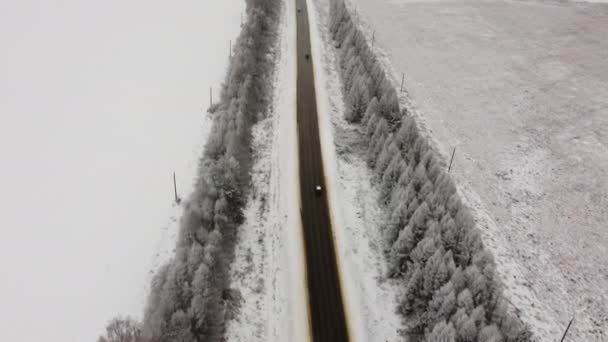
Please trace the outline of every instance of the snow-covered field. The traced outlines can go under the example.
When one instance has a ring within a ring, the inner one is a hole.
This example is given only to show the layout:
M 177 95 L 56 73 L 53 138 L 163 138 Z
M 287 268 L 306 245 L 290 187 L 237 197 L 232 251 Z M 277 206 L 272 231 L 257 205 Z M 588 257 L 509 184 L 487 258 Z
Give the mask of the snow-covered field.
M 0 111 L 0 220 L 0 341 L 94 341 L 103 330 L 107 321 L 118 314 L 140 317 L 145 302 L 150 271 L 170 255 L 181 209 L 173 205 L 172 171 L 176 171 L 179 194 L 184 198 L 190 192 L 209 122 L 206 118 L 210 85 L 217 97 L 228 61 L 229 41 L 237 36 L 245 2 L 238 0 L 182 1 L 85 1 L 65 0 L 48 2 L 27 1 L 0 1 Z
M 455 146 L 456 155 L 452 171 L 469 205 L 474 207 L 487 244 L 494 252 L 510 298 L 542 341 L 559 339 L 570 319 L 574 318 L 568 341 L 604 341 L 608 339 L 608 263 L 606 255 L 608 244 L 608 132 L 608 29 L 608 5 L 541 1 L 447 1 L 351 0 L 398 84 L 405 73 L 405 87 L 409 94 L 402 99 L 414 109 L 442 153 L 448 158 Z

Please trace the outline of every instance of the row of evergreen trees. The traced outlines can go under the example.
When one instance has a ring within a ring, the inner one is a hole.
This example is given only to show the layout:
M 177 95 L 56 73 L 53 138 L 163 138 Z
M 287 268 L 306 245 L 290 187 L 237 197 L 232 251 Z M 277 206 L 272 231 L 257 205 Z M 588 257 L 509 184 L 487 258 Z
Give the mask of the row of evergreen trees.
M 181 221 L 181 230 L 174 259 L 159 272 L 155 279 L 144 320 L 143 334 L 150 341 L 220 341 L 225 329 L 225 290 L 228 285 L 228 269 L 233 257 L 237 228 L 242 222 L 242 209 L 246 198 L 245 190 L 249 182 L 251 159 L 250 146 L 252 125 L 264 116 L 267 111 L 271 97 L 273 66 L 281 4 L 280 0 L 247 0 L 247 20 L 236 43 L 235 53 L 232 58 L 222 90 L 219 106 L 215 110 L 213 127 L 199 166 L 198 180 Z
M 404 333 L 414 340 L 435 341 L 483 341 L 527 341 L 531 338 L 526 326 L 509 311 L 495 274 L 495 262 L 484 246 L 472 216 L 459 197 L 454 184 L 437 156 L 406 109 L 400 111 L 397 93 L 363 34 L 352 19 L 349 9 L 343 0 L 335 0 L 331 2 L 330 29 L 337 50 L 346 108 L 345 117 L 349 122 L 362 125 L 367 133 L 364 138 L 367 143 L 367 164 L 372 169 L 380 187 L 380 201 L 388 213 L 387 224 L 382 228 L 387 247 L 386 252 L 391 277 L 399 279 L 405 288 L 405 293 L 397 307 L 404 318 Z
M 185 204 L 184 213 L 180 222 L 180 230 L 174 258 L 160 269 L 154 278 L 143 321 L 140 325 L 136 341 L 157 342 L 178 341 L 182 342 L 199 341 L 220 341 L 225 331 L 225 295 L 228 284 L 228 268 L 233 259 L 237 230 L 243 219 L 242 211 L 250 175 L 251 159 L 250 146 L 252 125 L 266 115 L 272 95 L 272 77 L 282 2 L 278 0 L 247 0 L 247 17 L 235 46 L 235 52 L 230 63 L 219 103 L 213 107 L 214 122 L 204 153 L 199 162 L 198 177 L 193 194 Z

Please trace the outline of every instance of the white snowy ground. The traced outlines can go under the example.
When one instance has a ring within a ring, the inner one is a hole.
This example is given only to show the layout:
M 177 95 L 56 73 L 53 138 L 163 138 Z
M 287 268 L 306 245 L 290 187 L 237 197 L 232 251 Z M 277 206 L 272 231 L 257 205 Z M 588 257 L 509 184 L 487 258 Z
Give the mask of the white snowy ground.
M 209 125 L 205 112 L 208 105 L 209 85 L 218 91 L 228 62 L 229 40 L 237 37 L 244 2 L 239 0 L 177 1 L 41 1 L 0 1 L 0 196 L 0 340 L 16 342 L 57 341 L 94 341 L 112 317 L 119 314 L 140 317 L 145 302 L 150 271 L 170 256 L 181 208 L 173 206 L 172 172 L 177 171 L 178 190 L 183 198 L 191 191 L 197 164 Z
M 375 35 L 375 43 L 388 68 L 393 71 L 396 87 L 405 73 L 405 87 L 410 94 L 401 99 L 416 112 L 443 155 L 448 157 L 453 147 L 457 147 L 453 171 L 465 199 L 475 210 L 487 244 L 494 252 L 508 295 L 541 341 L 559 340 L 570 318 L 575 317 L 568 341 L 607 341 L 608 337 L 608 262 L 606 256 L 608 210 L 608 39 L 608 5 L 538 1 L 449 1 L 353 0 L 370 38 Z
M 399 291 L 398 284 L 386 278 L 386 264 L 383 254 L 384 247 L 380 231 L 381 221 L 384 216 L 377 204 L 378 190 L 372 183 L 372 175 L 362 157 L 362 148 L 356 126 L 350 125 L 343 119 L 344 105 L 339 76 L 336 69 L 337 61 L 328 31 L 329 2 L 325 0 L 308 0 L 311 24 L 312 55 L 315 68 L 315 84 L 317 95 L 320 133 L 328 196 L 335 238 L 342 289 L 350 334 L 353 341 L 370 342 L 396 341 L 400 339 L 398 332 L 402 325 L 401 319 L 396 313 Z
M 230 272 L 232 280 L 231 288 L 239 291 L 242 299 L 238 313 L 227 325 L 227 340 L 233 342 L 260 342 L 309 341 L 309 320 L 303 236 L 299 210 L 300 206 L 296 120 L 296 43 L 295 0 L 285 0 L 280 31 L 280 37 L 273 106 L 268 117 L 253 128 L 255 161 L 252 172 L 252 190 L 245 213 L 245 222 L 239 229 L 239 241 L 236 248 L 236 256 Z

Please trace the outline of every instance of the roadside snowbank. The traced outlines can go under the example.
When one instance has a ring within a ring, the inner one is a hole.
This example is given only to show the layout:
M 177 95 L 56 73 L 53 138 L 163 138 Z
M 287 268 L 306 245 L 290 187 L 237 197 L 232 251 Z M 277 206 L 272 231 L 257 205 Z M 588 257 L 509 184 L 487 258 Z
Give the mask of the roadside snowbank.
M 329 201 L 342 289 L 350 336 L 353 341 L 394 341 L 399 339 L 398 330 L 401 324 L 396 308 L 398 288 L 396 283 L 386 279 L 386 267 L 379 227 L 382 213 L 376 202 L 378 190 L 371 185 L 371 175 L 361 157 L 347 145 L 352 142 L 354 128 L 343 120 L 344 106 L 339 77 L 335 70 L 336 58 L 328 36 L 328 8 L 326 2 L 309 0 L 312 53 L 315 75 L 320 133 L 327 188 L 327 196 Z
M 286 0 L 283 7 L 280 42 L 280 57 L 277 64 L 274 99 L 269 117 L 256 125 L 253 130 L 255 158 L 252 174 L 252 192 L 245 213 L 245 222 L 240 228 L 241 232 L 231 273 L 231 288 L 240 292 L 242 299 L 236 315 L 228 324 L 227 341 L 246 341 L 275 342 L 292 341 L 297 342 L 309 340 L 309 320 L 304 249 L 299 207 L 299 186 L 296 117 L 296 34 L 295 1 Z

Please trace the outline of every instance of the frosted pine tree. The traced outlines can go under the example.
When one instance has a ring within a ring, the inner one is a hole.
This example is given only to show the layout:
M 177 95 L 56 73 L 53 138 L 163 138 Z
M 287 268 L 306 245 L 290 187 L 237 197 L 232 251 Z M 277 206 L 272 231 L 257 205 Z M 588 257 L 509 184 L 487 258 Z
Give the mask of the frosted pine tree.
M 477 340 L 477 341 L 482 342 L 501 342 L 505 341 L 497 326 L 495 325 L 490 325 L 482 328 L 478 335 Z
M 443 321 L 437 324 L 436 324 L 432 331 L 425 341 L 430 342 L 456 342 L 456 332 L 454 328 L 451 323 L 447 323 Z
M 348 109 L 345 114 L 345 119 L 352 123 L 359 123 L 364 115 L 370 101 L 369 92 L 367 88 L 367 78 L 364 76 L 359 76 L 354 78 L 354 82 L 348 95 L 347 101 L 348 105 Z

